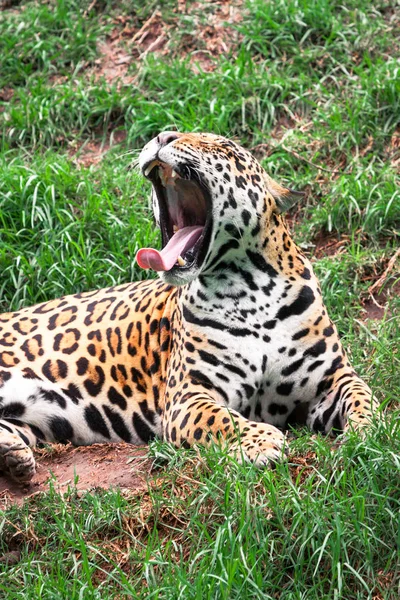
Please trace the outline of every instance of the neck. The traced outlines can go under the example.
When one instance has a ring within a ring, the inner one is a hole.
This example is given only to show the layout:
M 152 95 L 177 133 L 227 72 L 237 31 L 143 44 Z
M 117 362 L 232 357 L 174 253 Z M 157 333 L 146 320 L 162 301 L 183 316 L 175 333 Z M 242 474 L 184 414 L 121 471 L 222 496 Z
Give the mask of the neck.
M 274 222 L 263 237 L 254 238 L 252 244 L 241 243 L 239 248 L 225 254 L 220 262 L 216 263 L 213 270 L 209 269 L 188 285 L 183 288 L 179 303 L 188 327 L 192 326 L 197 333 L 204 326 L 219 330 L 226 330 L 238 340 L 245 336 L 269 342 L 272 331 L 278 322 L 290 317 L 303 314 L 313 302 L 323 310 L 316 278 L 312 276 L 312 266 L 291 239 L 281 217 L 277 216 Z
M 210 264 L 197 279 L 187 286 L 187 291 L 186 295 L 196 301 L 196 306 L 200 306 L 196 300 L 214 303 L 220 301 L 238 305 L 244 303 L 246 297 L 252 297 L 256 293 L 261 291 L 266 297 L 270 297 L 273 290 L 285 293 L 282 289 L 299 288 L 311 277 L 311 266 L 291 238 L 282 217 L 274 214 L 267 227 L 262 227 L 257 236 L 250 238 L 232 238 L 220 246 L 219 252 L 215 254 Z

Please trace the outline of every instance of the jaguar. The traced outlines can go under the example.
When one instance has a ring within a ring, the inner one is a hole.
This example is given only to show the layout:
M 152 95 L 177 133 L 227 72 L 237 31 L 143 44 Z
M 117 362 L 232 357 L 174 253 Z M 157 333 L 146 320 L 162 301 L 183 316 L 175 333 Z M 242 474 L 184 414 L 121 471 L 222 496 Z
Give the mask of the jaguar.
M 178 446 L 224 444 L 235 459 L 263 466 L 283 459 L 287 450 L 285 432 L 289 425 L 304 424 L 316 433 L 342 432 L 367 425 L 378 408 L 376 399 L 351 366 L 323 302 L 320 286 L 309 261 L 292 239 L 282 214 L 303 195 L 275 182 L 252 155 L 236 143 L 215 134 L 162 132 L 143 148 L 138 161 L 142 173 L 152 184 L 152 205 L 156 222 L 161 231 L 162 249 L 141 248 L 136 257 L 139 267 L 156 271 L 159 278 L 71 295 L 0 315 L 0 469 L 18 482 L 28 482 L 35 474 L 34 446 L 46 442 L 71 442 L 75 445 L 109 442 L 148 443 L 155 435 Z

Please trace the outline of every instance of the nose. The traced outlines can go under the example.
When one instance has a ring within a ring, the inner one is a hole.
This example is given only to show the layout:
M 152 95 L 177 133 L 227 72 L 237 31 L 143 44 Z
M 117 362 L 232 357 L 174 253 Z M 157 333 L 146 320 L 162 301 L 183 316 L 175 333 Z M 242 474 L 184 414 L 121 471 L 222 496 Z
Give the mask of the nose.
M 157 143 L 161 146 L 164 146 L 169 144 L 174 141 L 180 137 L 180 134 L 177 132 L 167 131 L 159 134 L 156 139 Z

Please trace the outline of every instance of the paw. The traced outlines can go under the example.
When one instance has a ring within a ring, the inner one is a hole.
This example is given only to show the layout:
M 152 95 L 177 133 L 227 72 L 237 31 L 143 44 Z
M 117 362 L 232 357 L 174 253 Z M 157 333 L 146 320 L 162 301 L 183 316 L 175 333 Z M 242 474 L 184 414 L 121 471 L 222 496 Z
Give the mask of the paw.
M 234 442 L 230 447 L 229 454 L 232 456 L 241 464 L 248 462 L 253 464 L 261 468 L 277 462 L 283 459 L 287 453 L 286 439 L 283 433 L 275 427 L 257 423 L 257 427 L 246 427 L 242 432 L 240 442 Z
M 35 460 L 32 451 L 17 434 L 5 433 L 7 434 L 0 434 L 0 469 L 16 481 L 20 483 L 25 483 L 30 481 L 35 474 Z
M 352 432 L 357 434 L 361 439 L 365 439 L 367 435 L 372 422 L 372 415 L 359 414 L 355 413 L 348 417 L 343 429 L 343 435 L 342 433 L 344 439 L 348 438 Z

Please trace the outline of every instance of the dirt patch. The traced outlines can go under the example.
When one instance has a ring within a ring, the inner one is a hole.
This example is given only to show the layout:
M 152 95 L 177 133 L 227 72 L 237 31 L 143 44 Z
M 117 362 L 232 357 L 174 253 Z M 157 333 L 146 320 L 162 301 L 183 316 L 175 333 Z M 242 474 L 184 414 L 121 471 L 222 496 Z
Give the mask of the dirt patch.
M 117 487 L 133 491 L 146 490 L 145 476 L 151 471 L 151 461 L 146 458 L 147 447 L 138 447 L 120 442 L 119 444 L 95 444 L 91 446 L 74 447 L 70 445 L 55 445 L 45 449 L 39 449 L 35 451 L 37 462 L 37 472 L 30 484 L 22 486 L 5 477 L 0 476 L 0 509 L 4 509 L 9 505 L 15 503 L 21 504 L 23 500 L 35 494 L 48 491 L 50 481 L 53 481 L 55 488 L 62 492 L 75 483 L 77 489 L 82 491 L 94 488 L 102 488 Z
M 391 314 L 386 307 L 391 298 L 400 296 L 400 274 L 397 278 L 393 277 L 387 280 L 383 289 L 377 292 L 375 291 L 370 294 L 370 297 L 363 302 L 363 309 L 365 312 L 365 320 L 380 320 L 385 316 L 385 312 L 390 318 Z
M 109 83 L 117 82 L 120 85 L 128 85 L 133 83 L 134 77 L 127 74 L 129 66 L 132 60 L 132 56 L 123 48 L 119 44 L 119 32 L 116 30 L 113 34 L 104 41 L 98 44 L 98 50 L 100 57 L 96 59 L 94 73 L 95 79 L 103 78 Z
M 111 147 L 120 144 L 125 141 L 128 133 L 124 130 L 116 130 L 110 132 L 105 139 L 99 140 L 87 140 L 82 143 L 79 142 L 71 144 L 69 150 L 69 154 L 75 164 L 87 167 L 93 164 L 98 164 Z
M 114 19 L 114 28 L 110 35 L 98 46 L 100 56 L 95 62 L 94 77 L 103 77 L 110 83 L 134 84 L 136 75 L 128 75 L 129 64 L 140 64 L 149 54 L 185 58 L 189 57 L 194 72 L 211 71 L 216 68 L 215 59 L 221 55 L 225 55 L 238 45 L 241 36 L 233 26 L 241 21 L 243 13 L 241 1 L 234 4 L 227 0 L 221 0 L 212 4 L 197 2 L 178 2 L 178 6 L 166 19 L 157 8 L 144 22 L 139 23 L 134 15 L 122 15 Z
M 387 158 L 390 162 L 393 168 L 396 169 L 400 168 L 400 129 L 397 129 L 393 134 L 385 150 Z
M 7 86 L 2 89 L 0 89 L 0 101 L 5 102 L 9 102 L 12 98 L 15 92 L 11 87 Z
M 327 256 L 333 256 L 345 253 L 346 251 L 346 247 L 350 242 L 350 236 L 346 235 L 340 235 L 336 233 L 328 233 L 320 230 L 313 240 L 315 246 L 313 256 L 318 259 Z

